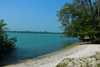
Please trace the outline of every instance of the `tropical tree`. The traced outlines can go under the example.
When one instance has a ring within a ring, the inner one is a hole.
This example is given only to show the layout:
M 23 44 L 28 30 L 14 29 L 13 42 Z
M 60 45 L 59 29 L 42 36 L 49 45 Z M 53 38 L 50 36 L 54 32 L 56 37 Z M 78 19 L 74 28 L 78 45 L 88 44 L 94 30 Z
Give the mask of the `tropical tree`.
M 76 37 L 81 40 L 84 41 L 84 37 L 86 36 L 90 37 L 91 40 L 96 39 L 97 41 L 97 39 L 99 40 L 100 38 L 99 33 L 100 35 L 99 29 L 100 31 L 100 26 L 98 22 L 99 21 L 98 18 L 99 18 L 98 11 L 98 1 L 92 2 L 90 1 L 92 0 L 74 0 L 73 3 L 69 4 L 71 3 L 65 3 L 65 4 L 61 10 L 57 12 L 57 15 L 59 19 L 58 21 L 63 25 L 60 27 L 60 28 L 65 31 L 63 33 L 68 37 Z
M 8 24 L 4 23 L 4 22 L 3 18 L 0 22 L 0 50 L 7 50 L 14 49 L 16 47 L 15 43 L 17 40 L 16 36 L 15 38 L 12 38 L 8 39 L 8 35 L 5 31 L 7 28 L 4 26 Z

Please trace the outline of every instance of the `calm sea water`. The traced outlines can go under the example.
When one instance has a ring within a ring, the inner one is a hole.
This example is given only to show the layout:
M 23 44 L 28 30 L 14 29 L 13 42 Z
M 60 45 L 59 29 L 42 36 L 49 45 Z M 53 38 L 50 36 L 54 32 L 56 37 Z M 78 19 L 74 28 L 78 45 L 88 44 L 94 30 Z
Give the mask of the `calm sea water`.
M 22 59 L 31 59 L 39 56 L 42 55 L 56 51 L 62 49 L 67 46 L 73 43 L 78 42 L 78 39 L 76 38 L 66 38 L 68 37 L 64 38 L 62 38 L 60 37 L 64 35 L 58 34 L 35 34 L 21 33 L 9 33 L 9 38 L 13 37 L 17 37 L 17 41 L 16 44 L 18 47 L 18 48 L 11 52 L 5 53 L 7 54 L 2 54 L 1 57 L 2 55 L 2 60 L 0 60 L 1 64 L 0 62 L 1 65 L 9 64 L 15 62 L 17 62 L 17 60 Z

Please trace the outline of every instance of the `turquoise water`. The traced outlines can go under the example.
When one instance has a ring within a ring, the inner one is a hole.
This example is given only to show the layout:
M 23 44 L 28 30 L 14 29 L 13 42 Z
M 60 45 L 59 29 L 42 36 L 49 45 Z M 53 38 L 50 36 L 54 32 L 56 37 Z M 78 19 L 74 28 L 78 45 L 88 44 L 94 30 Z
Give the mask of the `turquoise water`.
M 15 62 L 20 59 L 31 59 L 45 54 L 60 50 L 61 49 L 62 49 L 67 46 L 73 43 L 78 42 L 78 39 L 76 38 L 66 38 L 68 37 L 64 38 L 62 38 L 60 37 L 64 35 L 60 34 L 33 34 L 29 33 L 31 34 L 25 33 L 9 33 L 9 38 L 13 37 L 17 37 L 17 41 L 16 44 L 18 47 L 17 49 L 12 52 L 6 54 L 6 58 L 4 57 L 5 58 L 1 61 L 4 65 L 5 62 L 5 64 L 9 64 L 13 62 Z

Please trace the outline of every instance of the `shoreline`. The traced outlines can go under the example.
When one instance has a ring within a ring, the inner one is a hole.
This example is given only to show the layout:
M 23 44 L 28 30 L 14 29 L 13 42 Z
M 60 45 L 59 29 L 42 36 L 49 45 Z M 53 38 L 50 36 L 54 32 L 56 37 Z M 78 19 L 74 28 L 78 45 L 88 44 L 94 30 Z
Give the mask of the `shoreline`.
M 8 67 L 12 65 L 21 64 L 25 65 L 25 62 L 26 63 L 30 61 L 35 61 L 42 60 L 47 58 L 51 58 L 51 56 L 53 56 L 57 55 L 61 52 L 67 51 L 73 48 L 74 47 L 79 46 L 77 45 L 81 43 L 80 42 L 76 42 L 72 44 L 71 44 L 60 50 L 52 52 L 53 53 L 50 53 L 36 57 L 37 58 L 30 59 L 20 60 L 19 59 L 20 63 L 15 63 L 4 66 L 5 67 L 7 66 Z M 26 65 L 28 66 L 30 66 L 30 65 Z M 34 67 L 35 66 L 33 66 L 33 67 Z M 23 63 L 24 63 L 24 64 L 23 64 Z M 32 66 L 32 65 L 31 65 L 31 66 Z
M 100 52 L 100 45 L 94 44 L 86 44 L 80 45 L 80 42 L 78 42 L 78 44 L 77 42 L 75 46 L 75 43 L 69 46 L 73 48 L 66 49 L 68 48 L 67 47 L 59 51 L 51 53 L 51 54 L 44 55 L 42 56 L 37 57 L 41 59 L 34 59 L 36 58 L 30 59 L 29 58 L 26 62 L 25 60 L 23 63 L 16 64 L 18 63 L 14 64 L 5 66 L 3 67 L 21 67 L 19 66 L 24 67 L 54 67 L 58 64 L 65 58 L 75 58 L 82 57 L 86 55 L 87 56 L 90 52 L 94 51 L 98 51 L 99 50 Z M 41 58 L 42 57 L 44 58 Z
M 72 44 L 67 46 L 64 48 L 53 52 L 49 53 L 36 57 L 36 58 L 41 57 L 47 57 L 53 55 L 59 54 L 59 53 L 67 50 L 68 52 L 68 50 L 73 48 L 74 47 L 79 46 L 77 45 L 81 43 L 80 42 L 76 42 Z M 33 57 L 33 59 L 34 59 L 34 58 Z

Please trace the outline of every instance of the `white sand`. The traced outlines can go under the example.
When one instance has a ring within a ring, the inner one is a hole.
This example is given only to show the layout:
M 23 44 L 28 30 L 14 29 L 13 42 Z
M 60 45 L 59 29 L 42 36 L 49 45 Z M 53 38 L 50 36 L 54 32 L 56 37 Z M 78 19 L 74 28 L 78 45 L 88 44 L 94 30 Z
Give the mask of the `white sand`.
M 59 63 L 65 58 L 76 58 L 86 56 L 91 55 L 93 51 L 100 51 L 100 44 L 82 44 L 84 45 L 79 45 L 69 50 L 58 53 L 48 56 L 47 56 L 44 58 L 36 60 L 34 59 L 30 59 L 29 61 L 22 63 L 18 64 L 14 64 L 5 66 L 3 67 L 54 67 Z

